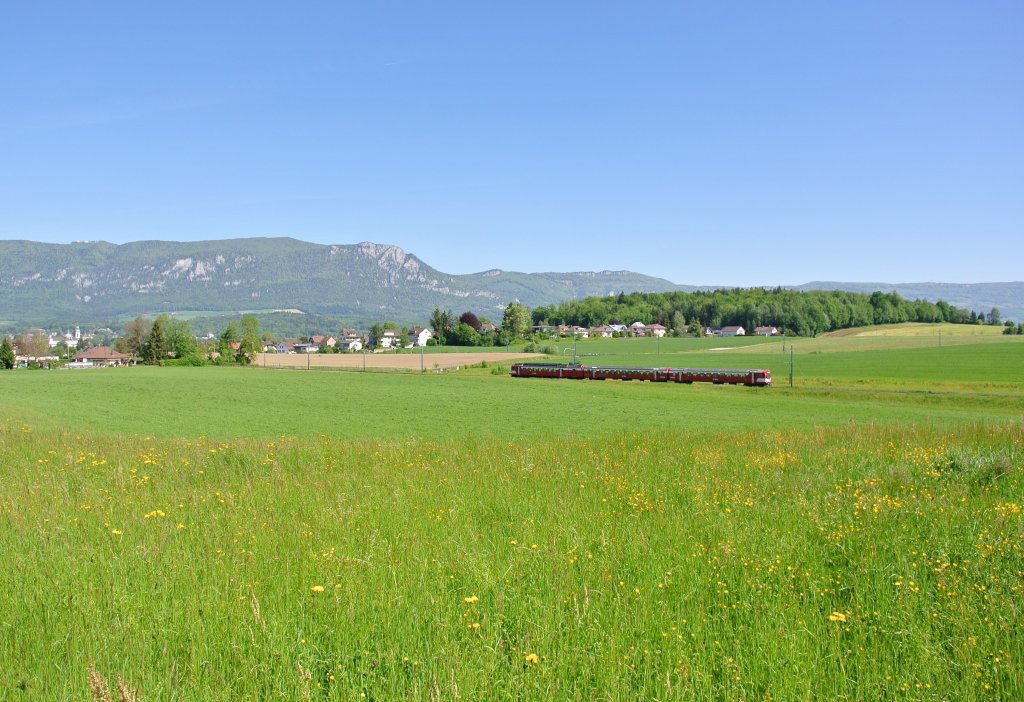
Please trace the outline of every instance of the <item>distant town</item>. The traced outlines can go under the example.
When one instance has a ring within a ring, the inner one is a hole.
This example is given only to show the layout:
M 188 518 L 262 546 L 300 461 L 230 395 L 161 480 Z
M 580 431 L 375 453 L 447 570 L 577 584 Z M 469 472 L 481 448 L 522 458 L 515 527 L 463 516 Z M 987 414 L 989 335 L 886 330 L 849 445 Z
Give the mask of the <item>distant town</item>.
M 132 365 L 153 360 L 171 362 L 193 356 L 201 362 L 219 362 L 239 359 L 240 355 L 254 351 L 273 354 L 374 353 L 393 352 L 437 345 L 446 341 L 457 346 L 497 345 L 479 343 L 490 335 L 505 340 L 502 328 L 489 321 L 480 321 L 468 313 L 460 317 L 454 329 L 443 319 L 435 320 L 442 332 L 423 326 L 401 327 L 387 323 L 376 325 L 368 331 L 345 327 L 336 335 L 322 334 L 276 339 L 269 333 L 259 334 L 259 342 L 244 349 L 244 335 L 231 323 L 220 337 L 211 333 L 182 340 L 181 333 L 188 334 L 187 325 L 172 319 L 150 323 L 140 318 L 129 324 L 123 334 L 110 328 L 45 330 L 32 328 L 4 340 L 13 350 L 13 368 L 65 367 L 73 369 Z M 638 321 L 631 324 L 612 324 L 589 327 L 570 325 L 532 325 L 516 339 L 540 341 L 559 338 L 622 338 L 663 337 L 675 331 L 657 323 L 647 324 Z M 781 332 L 775 326 L 760 326 L 749 332 L 741 326 L 703 327 L 703 335 L 709 337 L 732 337 L 748 335 L 775 336 Z M 146 359 L 155 336 L 165 339 L 163 353 Z M 466 329 L 458 330 L 460 326 L 468 327 L 479 336 L 467 343 Z M 243 318 L 243 326 L 253 327 L 254 320 Z
M 53 367 L 86 368 L 137 364 L 164 365 L 250 364 L 261 354 L 399 353 L 428 346 L 463 347 L 503 347 L 525 352 L 555 353 L 558 349 L 548 341 L 561 338 L 724 337 L 789 335 L 810 337 L 839 329 L 908 322 L 1003 326 L 1002 334 L 1024 334 L 1024 324 L 1003 320 L 998 307 L 984 313 L 954 307 L 944 302 L 908 301 L 893 293 L 798 292 L 780 289 L 723 290 L 707 293 L 622 294 L 572 301 L 531 310 L 519 302 L 508 303 L 498 321 L 466 311 L 456 317 L 451 310 L 434 309 L 425 323 L 408 327 L 385 321 L 372 324 L 368 329 L 347 327 L 300 336 L 278 336 L 263 328 L 254 313 L 229 322 L 219 333 L 194 334 L 186 319 L 165 313 L 152 320 L 139 316 L 120 329 L 96 328 L 27 329 L 0 341 L 0 368 L 34 368 Z

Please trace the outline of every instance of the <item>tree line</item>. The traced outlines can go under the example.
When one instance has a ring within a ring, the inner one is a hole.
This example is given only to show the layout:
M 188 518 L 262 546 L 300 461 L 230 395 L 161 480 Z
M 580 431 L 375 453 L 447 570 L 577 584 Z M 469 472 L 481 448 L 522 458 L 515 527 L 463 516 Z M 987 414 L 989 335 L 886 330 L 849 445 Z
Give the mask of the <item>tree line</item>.
M 530 331 L 530 312 L 526 306 L 517 302 L 511 302 L 504 310 L 501 325 L 493 324 L 489 318 L 477 315 L 471 311 L 466 311 L 457 317 L 449 310 L 434 309 L 430 316 L 429 323 L 434 335 L 433 342 L 441 345 L 470 346 L 506 346 Z
M 250 363 L 262 349 L 258 319 L 252 315 L 243 315 L 240 325 L 233 321 L 228 324 L 217 340 L 201 341 L 196 339 L 187 321 L 162 314 L 152 321 L 140 316 L 128 323 L 122 336 L 117 339 L 114 347 L 118 352 L 130 355 L 150 365 L 163 365 L 169 363 L 180 365 L 202 365 L 211 360 L 221 363 Z
M 641 322 L 645 324 L 660 323 L 678 334 L 700 330 L 704 327 L 741 326 L 748 330 L 761 326 L 772 326 L 789 335 L 806 336 L 852 327 L 909 322 L 943 322 L 961 324 L 1000 323 L 999 309 L 993 309 L 988 315 L 953 306 L 943 301 L 907 300 L 895 292 L 866 294 L 842 291 L 799 291 L 784 289 L 749 288 L 691 292 L 635 293 L 604 297 L 591 297 L 533 309 L 532 323 L 552 325 L 564 324 L 591 327 L 608 324 Z

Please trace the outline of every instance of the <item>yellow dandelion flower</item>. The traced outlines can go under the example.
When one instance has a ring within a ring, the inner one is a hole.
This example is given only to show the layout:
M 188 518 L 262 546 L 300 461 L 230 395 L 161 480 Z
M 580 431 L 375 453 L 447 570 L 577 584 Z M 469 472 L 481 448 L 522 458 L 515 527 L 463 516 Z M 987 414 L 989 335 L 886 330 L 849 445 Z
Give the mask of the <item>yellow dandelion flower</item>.
M 835 611 L 829 615 L 829 620 L 832 622 L 838 622 L 843 623 L 847 622 L 847 616 L 841 612 Z
M 534 665 L 539 664 L 540 660 L 539 656 L 535 653 L 530 653 L 525 656 L 525 660 L 527 664 Z
M 325 587 L 321 585 L 315 585 L 310 588 L 312 593 L 316 593 L 317 594 L 322 593 L 325 591 Z
M 474 596 L 465 597 L 464 602 L 468 604 L 476 603 L 479 599 L 479 597 L 474 595 Z
M 110 532 L 114 535 L 119 536 L 123 534 L 123 531 L 118 529 L 114 529 Z

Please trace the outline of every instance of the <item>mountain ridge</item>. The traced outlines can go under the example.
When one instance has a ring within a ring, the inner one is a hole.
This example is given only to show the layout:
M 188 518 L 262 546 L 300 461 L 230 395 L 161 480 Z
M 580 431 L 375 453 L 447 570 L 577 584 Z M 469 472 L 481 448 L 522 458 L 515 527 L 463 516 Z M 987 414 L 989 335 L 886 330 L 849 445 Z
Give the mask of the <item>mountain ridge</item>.
M 220 312 L 258 308 L 299 308 L 306 311 L 367 320 L 423 321 L 433 307 L 470 308 L 492 316 L 514 299 L 532 307 L 561 300 L 627 291 L 652 292 L 687 289 L 662 279 L 626 271 L 522 273 L 494 268 L 479 273 L 458 275 L 441 272 L 398 246 L 365 241 L 357 244 L 315 244 L 287 237 L 172 242 L 153 240 L 116 244 L 101 241 L 54 244 L 18 240 L 0 241 L 0 316 L 17 320 L 107 318 L 165 311 L 201 310 Z
M 473 311 L 494 317 L 512 300 L 534 307 L 575 299 L 627 292 L 692 291 L 717 287 L 685 285 L 625 270 L 526 273 L 495 268 L 468 274 L 446 274 L 398 246 L 365 241 L 354 244 L 316 244 L 289 237 L 252 237 L 184 242 L 145 240 L 121 244 L 99 241 L 59 244 L 17 240 L 0 240 L 0 321 L 28 323 L 48 321 L 107 320 L 164 312 L 200 311 L 221 314 L 257 309 L 299 309 L 307 313 L 331 315 L 360 322 L 384 320 L 422 324 L 434 307 Z M 997 306 L 1005 318 L 1024 319 L 1024 282 L 956 284 L 946 283 L 871 283 L 817 281 L 784 287 L 799 290 L 845 290 L 853 292 L 896 292 L 909 299 L 943 300 L 955 306 L 986 312 Z

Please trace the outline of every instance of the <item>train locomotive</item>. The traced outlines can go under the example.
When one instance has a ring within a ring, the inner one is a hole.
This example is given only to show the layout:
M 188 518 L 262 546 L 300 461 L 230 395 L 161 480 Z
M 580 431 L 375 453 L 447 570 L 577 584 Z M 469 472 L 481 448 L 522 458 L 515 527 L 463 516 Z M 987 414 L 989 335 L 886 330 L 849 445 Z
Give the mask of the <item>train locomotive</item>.
M 627 381 L 671 382 L 691 384 L 697 382 L 742 385 L 753 387 L 767 387 L 772 385 L 771 372 L 767 369 L 751 369 L 658 368 L 596 366 L 534 362 L 512 363 L 511 372 L 512 377 L 553 378 L 603 380 L 613 379 Z

